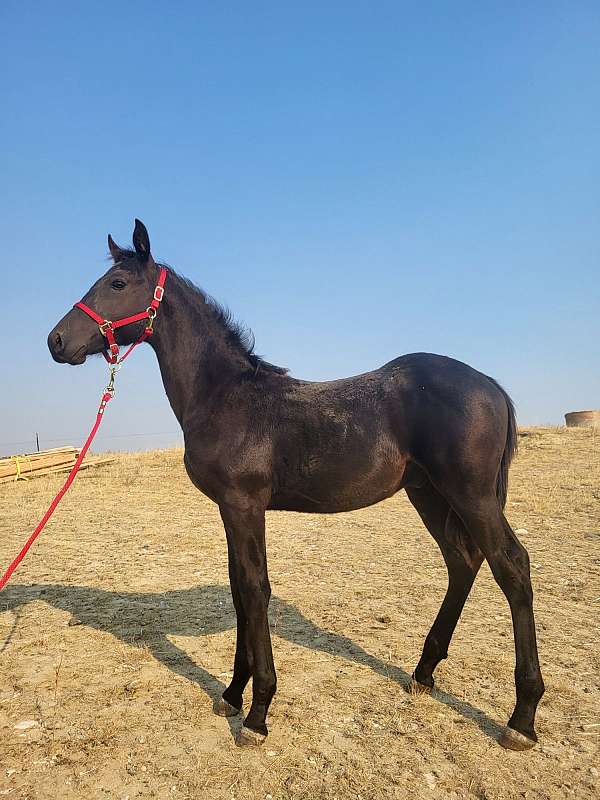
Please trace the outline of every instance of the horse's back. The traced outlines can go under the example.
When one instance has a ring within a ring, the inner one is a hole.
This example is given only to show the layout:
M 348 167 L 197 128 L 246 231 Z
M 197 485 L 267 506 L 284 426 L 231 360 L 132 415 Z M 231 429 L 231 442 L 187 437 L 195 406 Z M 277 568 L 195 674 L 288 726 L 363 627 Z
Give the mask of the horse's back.
M 498 466 L 506 439 L 506 404 L 495 382 L 462 362 L 436 354 L 416 353 L 399 357 L 370 372 L 335 381 L 312 383 L 288 379 L 284 398 L 278 405 L 273 447 L 274 489 L 271 508 L 330 512 L 363 507 L 390 496 L 402 488 L 407 479 L 406 466 L 412 462 L 431 474 L 450 458 L 468 463 L 474 451 L 481 452 L 492 464 L 492 472 Z

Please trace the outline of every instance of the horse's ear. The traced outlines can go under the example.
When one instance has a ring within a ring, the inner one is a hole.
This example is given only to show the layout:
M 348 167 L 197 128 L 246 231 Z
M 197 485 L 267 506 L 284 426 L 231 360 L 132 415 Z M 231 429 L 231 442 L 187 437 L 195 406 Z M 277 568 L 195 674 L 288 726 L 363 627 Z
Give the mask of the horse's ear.
M 110 253 L 114 261 L 117 262 L 121 259 L 122 249 L 115 243 L 110 234 L 108 236 L 108 245 Z
M 137 218 L 135 220 L 135 226 L 133 234 L 133 243 L 135 251 L 142 262 L 147 262 L 150 256 L 150 244 L 148 232 L 144 224 Z

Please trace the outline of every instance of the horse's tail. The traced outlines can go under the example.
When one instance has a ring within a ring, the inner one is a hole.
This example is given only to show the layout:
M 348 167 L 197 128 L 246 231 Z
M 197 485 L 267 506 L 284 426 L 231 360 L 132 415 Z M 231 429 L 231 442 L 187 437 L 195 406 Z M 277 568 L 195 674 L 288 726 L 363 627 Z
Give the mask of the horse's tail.
M 490 378 L 492 382 L 498 389 L 501 393 L 506 403 L 508 415 L 508 423 L 506 441 L 500 465 L 496 482 L 496 494 L 501 507 L 505 507 L 508 489 L 508 473 L 511 462 L 517 450 L 518 442 L 517 425 L 514 404 L 511 398 L 498 382 Z

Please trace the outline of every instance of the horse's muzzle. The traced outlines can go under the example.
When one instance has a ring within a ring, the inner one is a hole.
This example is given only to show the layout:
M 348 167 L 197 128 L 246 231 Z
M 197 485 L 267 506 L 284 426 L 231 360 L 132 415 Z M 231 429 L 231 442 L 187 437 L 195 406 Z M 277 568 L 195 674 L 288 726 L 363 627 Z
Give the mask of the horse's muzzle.
M 67 363 L 73 365 L 79 365 L 85 363 L 88 348 L 84 345 L 79 347 L 73 351 L 67 345 L 64 332 L 59 327 L 55 327 L 50 333 L 47 340 L 49 349 L 53 359 L 58 363 Z

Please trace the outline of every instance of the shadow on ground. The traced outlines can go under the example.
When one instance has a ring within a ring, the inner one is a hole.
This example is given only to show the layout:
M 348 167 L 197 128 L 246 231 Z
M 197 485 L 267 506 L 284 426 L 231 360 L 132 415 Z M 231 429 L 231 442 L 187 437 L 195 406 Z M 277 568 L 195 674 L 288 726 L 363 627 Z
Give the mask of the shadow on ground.
M 235 628 L 235 615 L 228 586 L 216 584 L 160 593 L 112 592 L 92 587 L 55 584 L 8 586 L 2 593 L 0 611 L 13 611 L 15 617 L 9 636 L 0 648 L 0 654 L 9 647 L 22 606 L 34 601 L 41 600 L 72 615 L 71 624 L 82 624 L 111 634 L 130 645 L 147 647 L 155 658 L 174 672 L 197 684 L 213 701 L 219 698 L 225 688 L 224 684 L 193 661 L 188 655 L 169 640 L 168 636 L 199 636 L 216 634 Z M 347 637 L 322 629 L 304 616 L 295 606 L 273 596 L 270 607 L 271 629 L 273 633 L 294 644 L 339 657 L 364 666 L 406 688 L 410 685 L 410 675 L 402 669 L 375 657 Z M 437 688 L 432 697 L 475 723 L 491 738 L 498 738 L 504 729 L 478 708 Z

